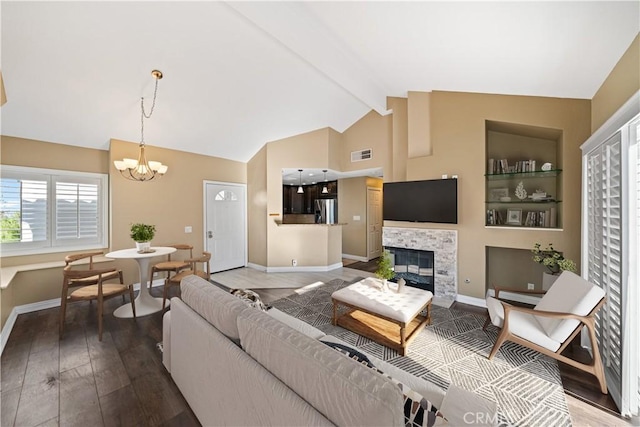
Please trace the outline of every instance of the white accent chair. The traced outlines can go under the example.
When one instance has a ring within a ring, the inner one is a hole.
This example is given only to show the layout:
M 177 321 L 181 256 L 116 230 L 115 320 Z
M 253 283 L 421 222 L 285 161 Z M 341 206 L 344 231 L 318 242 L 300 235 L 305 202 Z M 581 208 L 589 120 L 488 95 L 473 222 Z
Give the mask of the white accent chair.
M 598 348 L 595 330 L 595 316 L 606 300 L 605 290 L 568 271 L 564 271 L 533 309 L 515 306 L 499 300 L 499 291 L 528 293 L 525 291 L 495 287 L 495 297 L 487 297 L 486 301 L 489 315 L 483 329 L 490 323 L 502 329 L 488 358 L 493 358 L 503 343 L 508 340 L 533 349 L 539 352 L 594 375 L 598 379 L 602 394 L 608 393 L 603 367 Z M 563 351 L 586 325 L 594 354 L 590 364 L 585 364 L 561 355 Z

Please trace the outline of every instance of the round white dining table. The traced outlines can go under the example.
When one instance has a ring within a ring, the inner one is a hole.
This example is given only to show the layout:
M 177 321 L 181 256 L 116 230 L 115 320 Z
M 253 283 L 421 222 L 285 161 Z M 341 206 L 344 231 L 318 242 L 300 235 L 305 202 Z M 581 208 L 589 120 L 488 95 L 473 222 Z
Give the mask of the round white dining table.
M 140 289 L 135 301 L 136 316 L 145 316 L 162 310 L 162 298 L 153 297 L 149 292 L 148 281 L 148 275 L 150 262 L 152 258 L 167 255 L 176 251 L 176 248 L 170 247 L 152 247 L 153 252 L 139 253 L 136 248 L 126 249 L 110 252 L 105 255 L 105 257 L 116 259 L 135 259 L 138 263 L 139 267 Z M 121 318 L 133 318 L 132 305 L 128 303 L 114 310 L 114 316 Z M 168 306 L 171 302 L 167 300 L 166 305 Z

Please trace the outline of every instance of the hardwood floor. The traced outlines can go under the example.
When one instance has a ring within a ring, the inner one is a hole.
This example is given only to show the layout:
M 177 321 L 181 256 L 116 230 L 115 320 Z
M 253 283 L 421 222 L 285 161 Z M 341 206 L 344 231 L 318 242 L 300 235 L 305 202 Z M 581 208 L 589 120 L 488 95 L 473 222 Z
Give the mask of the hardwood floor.
M 116 319 L 111 313 L 123 303 L 119 297 L 106 302 L 103 341 L 98 341 L 97 335 L 96 304 L 78 303 L 69 305 L 64 339 L 58 340 L 58 308 L 19 315 L 1 358 L 1 426 L 32 426 L 47 425 L 84 426 L 153 426 L 157 425 L 196 426 L 200 424 L 162 365 L 161 354 L 155 345 L 162 340 L 161 312 L 136 319 Z M 154 295 L 161 296 L 162 288 L 153 290 Z
M 119 297 L 106 302 L 103 342 L 97 340 L 96 304 L 78 303 L 69 305 L 64 339 L 58 340 L 58 308 L 19 315 L 1 358 L 1 376 L 0 387 L 1 413 L 0 426 L 46 426 L 50 425 L 93 426 L 198 426 L 199 423 L 162 364 L 162 356 L 156 345 L 162 340 L 162 313 L 157 313 L 134 320 L 115 318 L 111 313 L 123 303 Z M 362 275 L 362 271 L 345 268 L 329 273 L 289 273 L 257 291 L 266 303 L 292 293 L 294 289 L 318 281 L 328 281 L 337 277 L 349 280 Z M 575 426 L 619 426 L 632 424 L 567 394 L 570 412 Z M 268 274 L 253 271 L 249 272 L 235 272 L 215 277 L 216 281 L 230 288 L 241 287 L 248 275 L 259 283 L 273 280 Z M 571 380 L 593 389 L 584 378 L 577 375 Z M 483 309 L 456 303 L 457 308 L 473 311 Z M 156 296 L 162 296 L 162 288 L 154 288 L 151 292 Z M 289 287 L 275 286 L 286 282 Z

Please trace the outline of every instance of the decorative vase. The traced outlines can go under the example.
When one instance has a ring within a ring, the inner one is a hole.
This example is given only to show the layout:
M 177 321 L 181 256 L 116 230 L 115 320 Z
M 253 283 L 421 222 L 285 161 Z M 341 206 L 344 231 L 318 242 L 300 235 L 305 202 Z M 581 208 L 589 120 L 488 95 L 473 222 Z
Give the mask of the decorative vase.
M 403 278 L 400 278 L 397 282 L 397 288 L 396 292 L 398 293 L 402 293 L 404 289 L 406 282 Z
M 151 246 L 150 242 L 136 242 L 136 248 L 138 252 L 142 253 L 147 252 L 149 251 Z
M 382 288 L 382 292 L 386 292 L 389 288 L 388 281 L 387 279 L 383 279 Z
M 515 192 L 516 197 L 521 200 L 524 200 L 527 196 L 527 192 L 524 188 L 523 181 L 520 181 L 516 187 Z
M 550 274 L 552 273 L 543 272 L 543 277 L 542 288 L 544 291 L 548 291 L 549 289 L 557 279 L 560 276 L 557 274 Z

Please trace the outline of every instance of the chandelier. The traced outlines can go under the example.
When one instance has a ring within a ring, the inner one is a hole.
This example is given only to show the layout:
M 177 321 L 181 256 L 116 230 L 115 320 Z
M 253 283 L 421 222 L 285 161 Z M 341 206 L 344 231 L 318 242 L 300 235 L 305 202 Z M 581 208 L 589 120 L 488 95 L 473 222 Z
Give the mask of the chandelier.
M 163 76 L 162 72 L 158 70 L 154 70 L 150 73 L 156 79 L 152 105 L 148 114 L 145 113 L 144 102 L 144 97 L 141 98 L 141 140 L 139 146 L 139 154 L 137 160 L 129 158 L 114 161 L 115 168 L 119 170 L 122 176 L 130 180 L 142 182 L 149 181 L 162 176 L 167 172 L 168 166 L 164 165 L 160 162 L 156 161 L 147 161 L 145 154 L 144 129 L 144 118 L 149 119 L 153 113 L 155 106 L 158 86 L 158 82 Z

